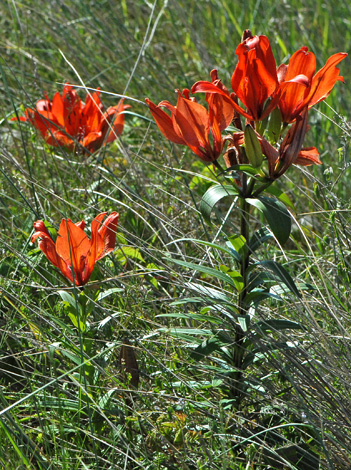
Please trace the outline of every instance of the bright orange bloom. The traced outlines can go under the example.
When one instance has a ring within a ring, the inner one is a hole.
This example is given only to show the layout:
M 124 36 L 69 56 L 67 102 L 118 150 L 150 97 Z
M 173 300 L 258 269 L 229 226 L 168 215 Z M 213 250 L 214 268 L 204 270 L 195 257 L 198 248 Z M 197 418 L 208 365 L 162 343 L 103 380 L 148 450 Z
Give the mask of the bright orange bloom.
M 308 47 L 303 47 L 294 53 L 289 62 L 288 66 L 283 64 L 278 69 L 278 74 L 280 85 L 280 90 L 279 107 L 282 117 L 283 123 L 289 123 L 295 120 L 296 118 L 307 105 L 310 108 L 319 102 L 327 98 L 331 91 L 337 81 L 344 81 L 343 77 L 339 75 L 339 69 L 335 66 L 345 58 L 348 54 L 342 52 L 332 55 L 327 61 L 323 68 L 314 75 L 316 67 L 316 59 L 314 54 L 308 51 Z
M 83 220 L 75 224 L 69 219 L 62 219 L 60 226 L 56 243 L 52 239 L 48 230 L 43 221 L 40 220 L 34 223 L 35 232 L 31 239 L 32 243 L 39 237 L 39 247 L 43 252 L 52 264 L 60 269 L 63 275 L 78 286 L 81 286 L 87 283 L 92 273 L 96 261 L 104 257 L 114 249 L 116 241 L 116 230 L 119 214 L 113 211 L 103 223 L 106 212 L 100 214 L 92 221 L 91 228 L 91 239 L 84 233 L 85 221 Z
M 254 121 L 262 119 L 275 107 L 275 102 L 269 106 L 269 110 L 264 110 L 264 106 L 267 99 L 272 96 L 278 87 L 278 81 L 276 69 L 276 64 L 268 38 L 265 36 L 252 36 L 251 32 L 247 30 L 244 34 L 242 43 L 237 47 L 236 52 L 239 58 L 239 62 L 234 71 L 231 81 L 231 85 L 234 92 L 239 99 L 245 106 Z
M 110 107 L 105 111 L 101 101 L 99 91 L 92 94 L 87 94 L 85 104 L 82 103 L 77 93 L 72 86 L 66 84 L 63 90 L 62 97 L 58 91 L 51 102 L 47 97 L 38 101 L 35 110 L 28 108 L 25 110 L 26 117 L 20 117 L 19 120 L 24 121 L 29 121 L 32 125 L 38 129 L 48 144 L 54 146 L 64 146 L 71 150 L 76 149 L 78 144 L 90 152 L 93 152 L 102 146 L 113 141 L 122 133 L 124 126 L 124 110 L 131 107 L 123 104 L 123 98 L 116 106 Z M 17 120 L 16 117 L 11 120 Z
M 253 36 L 249 30 L 245 30 L 243 40 L 236 49 L 236 53 L 239 57 L 239 61 L 232 76 L 231 85 L 235 95 L 243 104 L 246 108 L 246 111 L 233 100 L 229 98 L 230 102 L 235 110 L 248 119 L 254 121 L 262 120 L 273 110 L 277 103 L 278 97 L 276 93 L 279 87 L 275 61 L 269 41 L 266 36 Z M 210 82 L 202 81 L 195 83 L 191 90 L 192 93 L 201 92 L 222 94 L 220 90 L 216 89 Z M 265 108 L 265 104 L 268 98 L 272 98 L 270 104 Z
M 172 105 L 167 101 L 163 101 L 157 106 L 148 99 L 146 101 L 155 120 L 160 130 L 166 138 L 175 143 L 188 146 L 191 150 L 205 162 L 213 162 L 217 160 L 222 151 L 224 142 L 221 136 L 221 131 L 227 128 L 233 119 L 234 111 L 231 105 L 219 95 L 214 96 L 207 95 L 206 97 L 209 107 L 209 111 L 204 107 L 196 102 L 194 98 L 189 98 L 189 90 L 184 89 L 182 94 L 177 89 L 178 99 L 176 107 Z M 214 86 L 220 86 L 215 71 L 212 71 L 212 77 L 217 85 Z M 171 113 L 170 117 L 161 107 L 168 109 Z M 209 140 L 210 132 L 212 135 L 212 142 Z M 225 92 L 223 85 L 222 86 L 223 94 Z M 229 98 L 228 91 L 226 97 Z

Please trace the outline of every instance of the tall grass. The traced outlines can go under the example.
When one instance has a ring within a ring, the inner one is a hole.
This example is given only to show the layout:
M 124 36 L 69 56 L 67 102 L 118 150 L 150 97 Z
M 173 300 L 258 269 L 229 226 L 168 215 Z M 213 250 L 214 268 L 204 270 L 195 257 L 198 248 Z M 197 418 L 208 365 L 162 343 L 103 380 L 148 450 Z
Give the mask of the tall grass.
M 350 61 L 345 59 L 341 67 L 346 85 L 338 84 L 326 102 L 311 113 L 308 143 L 319 148 L 324 166 L 303 170 L 295 167 L 283 181 L 296 208 L 294 232 L 283 251 L 268 243 L 260 256 L 280 261 L 297 280 L 303 294 L 301 301 L 280 290 L 285 302 L 268 301 L 254 313 L 257 325 L 275 319 L 295 321 L 299 328 L 281 331 L 264 327 L 255 329 L 255 359 L 243 376 L 248 384 L 240 409 L 227 403 L 225 393 L 231 373 L 215 353 L 203 359 L 193 351 L 219 332 L 229 332 L 232 326 L 215 306 L 214 296 L 220 291 L 234 301 L 233 292 L 219 280 L 173 263 L 170 258 L 215 267 L 229 262 L 226 256 L 191 239 L 223 244 L 224 236 L 237 232 L 239 221 L 234 209 L 223 223 L 229 206 L 222 204 L 218 221 L 210 226 L 199 213 L 199 200 L 216 176 L 190 153 L 165 141 L 152 121 L 143 99 L 175 101 L 174 89 L 189 87 L 199 79 L 209 79 L 209 71 L 216 66 L 227 85 L 236 63 L 234 52 L 244 28 L 269 36 L 277 61 L 286 62 L 291 54 L 305 44 L 314 52 L 320 68 L 332 53 L 350 50 L 349 3 L 252 1 L 234 3 L 226 0 L 193 1 L 85 1 L 38 2 L 8 2 L 0 7 L 2 32 L 0 65 L 1 79 L 1 135 L 0 386 L 0 463 L 4 469 L 32 468 L 45 469 L 246 469 L 250 468 L 347 469 L 351 466 L 350 416 L 350 284 L 349 143 Z M 92 90 L 100 86 L 105 106 L 115 105 L 122 94 L 130 105 L 122 138 L 85 158 L 48 146 L 28 123 L 8 121 L 41 99 L 45 91 L 50 97 L 67 82 Z M 115 252 L 97 266 L 85 290 L 93 307 L 84 332 L 73 324 L 66 293 L 79 302 L 80 291 L 71 287 L 30 241 L 34 220 L 44 219 L 57 229 L 62 218 L 91 221 L 100 211 L 119 211 L 118 242 Z M 135 359 L 139 373 L 139 385 L 135 386 Z

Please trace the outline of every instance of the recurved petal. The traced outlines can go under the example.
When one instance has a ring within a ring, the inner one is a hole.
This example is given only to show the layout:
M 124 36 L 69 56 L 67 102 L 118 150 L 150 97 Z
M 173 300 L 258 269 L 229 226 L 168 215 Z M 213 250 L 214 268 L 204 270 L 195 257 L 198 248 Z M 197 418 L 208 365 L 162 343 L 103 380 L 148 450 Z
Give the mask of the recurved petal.
M 108 134 L 107 141 L 104 143 L 108 143 L 113 141 L 122 134 L 124 128 L 125 118 L 124 111 L 132 106 L 123 104 L 124 100 L 123 99 L 115 106 L 111 107 L 107 110 L 106 114 L 109 120 L 113 120 L 113 126 L 107 130 Z
M 34 226 L 35 232 L 39 232 L 43 233 L 49 237 L 50 237 L 50 234 L 46 226 L 45 225 L 44 221 L 40 220 L 36 221 L 33 225 Z M 32 241 L 33 244 L 33 237 L 37 234 L 35 233 L 32 237 L 31 241 Z M 37 238 L 36 236 L 35 239 Z
M 58 253 L 57 255 L 55 244 L 52 239 L 46 227 L 45 226 L 43 221 L 38 221 L 34 223 L 34 225 L 36 231 L 31 238 L 31 242 L 34 243 L 36 239 L 40 238 L 38 245 L 40 249 L 46 256 L 53 265 L 60 268 L 61 262 Z
M 296 162 L 294 163 L 303 166 L 309 166 L 313 164 L 317 164 L 318 165 L 322 164 L 322 162 L 319 157 L 319 153 L 315 146 L 302 149 L 299 153 Z
M 223 97 L 223 99 L 230 103 L 233 108 L 242 115 L 248 119 L 253 119 L 247 112 L 231 99 L 231 97 L 226 94 L 222 89 L 212 83 L 208 81 L 198 81 L 193 85 L 191 89 L 191 93 L 204 92 L 206 93 L 219 94 Z
M 335 66 L 341 61 L 347 57 L 347 53 L 339 53 L 335 54 L 328 59 L 324 67 L 318 71 L 316 75 L 313 78 L 310 92 L 308 96 L 308 104 L 310 108 L 317 103 L 327 98 L 331 91 L 337 81 L 343 81 L 343 77 L 339 76 L 340 70 Z
M 100 236 L 103 241 L 103 249 L 97 251 L 96 256 L 96 261 L 102 258 L 112 251 L 114 250 L 116 242 L 116 233 L 119 216 L 118 212 L 112 212 L 106 219 L 99 229 L 98 232 Z M 105 216 L 106 213 L 101 213 L 98 217 L 102 215 Z
M 148 105 L 152 115 L 158 127 L 163 135 L 169 140 L 177 144 L 186 145 L 184 139 L 175 131 L 171 117 L 158 106 L 157 106 L 146 97 L 146 102 Z

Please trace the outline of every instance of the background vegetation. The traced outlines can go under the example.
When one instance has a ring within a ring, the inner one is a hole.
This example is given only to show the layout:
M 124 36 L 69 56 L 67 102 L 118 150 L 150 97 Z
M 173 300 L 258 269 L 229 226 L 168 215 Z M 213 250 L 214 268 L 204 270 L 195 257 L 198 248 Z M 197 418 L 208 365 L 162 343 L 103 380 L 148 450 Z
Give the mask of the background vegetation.
M 199 200 L 215 178 L 211 167 L 206 168 L 190 151 L 170 144 L 155 127 L 143 99 L 175 101 L 174 89 L 189 87 L 197 80 L 206 79 L 214 66 L 227 86 L 236 63 L 234 52 L 244 29 L 268 36 L 278 62 L 286 62 L 291 54 L 305 44 L 316 54 L 319 69 L 332 53 L 351 50 L 351 12 L 348 2 L 252 0 L 233 2 L 222 0 L 89 1 L 11 1 L 0 5 L 1 38 L 0 43 L 1 232 L 0 277 L 0 465 L 5 469 L 247 469 L 252 468 L 347 469 L 351 467 L 350 235 L 349 114 L 351 71 L 349 58 L 340 65 L 346 85 L 338 83 L 328 99 L 310 114 L 309 144 L 318 147 L 324 165 L 307 169 L 293 168 L 281 183 L 295 204 L 293 236 L 282 249 L 270 242 L 259 256 L 281 261 L 303 291 L 301 300 L 290 294 L 273 278 L 272 284 L 284 301 L 269 300 L 254 311 L 251 359 L 244 374 L 245 387 L 240 407 L 227 398 L 233 374 L 216 350 L 226 351 L 230 323 L 218 304 L 235 302 L 235 294 L 221 280 L 172 262 L 169 258 L 215 267 L 228 263 L 226 255 L 189 239 L 210 241 L 224 246 L 225 238 L 237 232 L 238 218 L 234 209 L 226 221 L 216 220 L 210 226 L 199 213 Z M 89 157 L 73 156 L 60 148 L 47 147 L 39 134 L 26 123 L 9 122 L 10 118 L 35 104 L 46 92 L 50 98 L 67 83 L 104 90 L 103 101 L 108 106 L 114 105 L 122 94 L 130 105 L 122 138 Z M 73 312 L 79 296 L 30 240 L 34 220 L 44 219 L 57 229 L 62 218 L 91 221 L 97 213 L 116 210 L 120 213 L 117 250 L 98 264 L 85 291 L 90 298 L 90 315 L 78 325 Z M 270 320 L 290 321 L 288 329 L 280 329 Z M 193 352 L 202 345 L 204 357 Z M 226 204 L 218 210 L 225 216 Z

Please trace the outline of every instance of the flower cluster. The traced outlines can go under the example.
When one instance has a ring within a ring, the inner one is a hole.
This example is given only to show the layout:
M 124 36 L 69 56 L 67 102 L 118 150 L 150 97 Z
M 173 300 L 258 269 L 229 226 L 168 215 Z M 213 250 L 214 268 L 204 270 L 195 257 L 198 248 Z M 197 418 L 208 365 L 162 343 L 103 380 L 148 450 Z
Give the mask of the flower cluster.
M 115 106 L 110 107 L 105 111 L 101 100 L 99 91 L 87 95 L 84 104 L 72 86 L 66 84 L 61 95 L 58 91 L 50 101 L 48 97 L 37 102 L 35 111 L 28 107 L 25 111 L 25 117 L 19 117 L 19 121 L 29 121 L 34 127 L 38 129 L 47 143 L 52 146 L 62 146 L 72 150 L 80 150 L 94 152 L 102 146 L 113 141 L 122 134 L 124 126 L 124 110 L 131 107 L 123 104 L 123 99 Z M 16 116 L 11 120 L 17 120 Z
M 39 238 L 39 247 L 43 252 L 52 264 L 60 269 L 63 275 L 78 286 L 81 286 L 87 283 L 92 273 L 96 261 L 100 260 L 114 249 L 116 241 L 116 231 L 119 214 L 113 211 L 103 222 L 106 212 L 102 212 L 92 221 L 91 228 L 91 236 L 90 240 L 84 231 L 85 225 L 84 220 L 75 224 L 69 219 L 62 219 L 59 229 L 57 238 L 55 243 L 43 221 L 40 220 L 34 223 L 35 232 L 31 239 L 32 243 Z
M 211 81 L 198 81 L 191 87 L 191 93 L 203 92 L 208 105 L 208 111 L 184 90 L 182 95 L 178 90 L 178 101 L 176 106 L 172 106 L 168 101 L 163 101 L 157 106 L 148 99 L 146 101 L 159 129 L 170 141 L 187 146 L 205 162 L 216 162 L 223 150 L 225 140 L 229 142 L 228 148 L 224 155 L 227 166 L 252 163 L 254 167 L 261 166 L 264 156 L 268 163 L 267 171 L 261 168 L 266 178 L 274 180 L 282 175 L 293 164 L 308 165 L 321 163 L 316 147 L 303 148 L 303 142 L 308 126 L 308 110 L 328 96 L 337 81 L 342 81 L 337 64 L 343 60 L 347 54 L 342 52 L 332 55 L 316 74 L 316 59 L 314 54 L 303 47 L 292 55 L 288 65 L 282 64 L 277 68 L 275 59 L 268 38 L 264 36 L 254 36 L 247 29 L 236 51 L 238 62 L 231 79 L 232 94 L 219 80 L 216 69 L 211 72 Z M 223 138 L 221 133 L 232 122 L 238 131 L 231 135 Z M 261 157 L 251 155 L 252 139 L 256 139 L 260 150 Z M 245 128 L 241 121 L 242 116 L 246 119 Z M 160 108 L 166 108 L 170 115 Z M 279 143 L 278 149 L 274 146 Z M 248 126 L 251 130 L 246 132 Z

